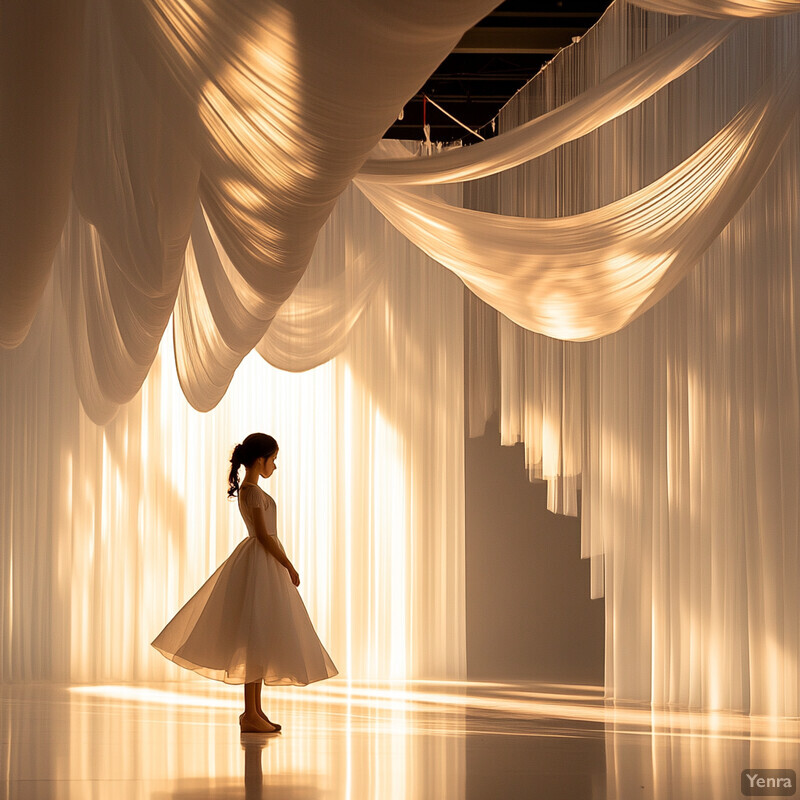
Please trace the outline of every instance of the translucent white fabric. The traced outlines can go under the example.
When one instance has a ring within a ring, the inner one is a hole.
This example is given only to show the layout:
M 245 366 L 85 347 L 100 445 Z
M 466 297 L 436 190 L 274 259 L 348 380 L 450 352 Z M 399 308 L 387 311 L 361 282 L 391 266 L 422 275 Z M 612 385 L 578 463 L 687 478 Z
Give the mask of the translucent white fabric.
M 0 294 L 0 347 L 15 347 L 24 339 L 34 317 L 39 299 L 47 283 L 64 222 L 69 198 L 78 121 L 84 3 L 80 0 L 64 3 L 59 0 L 44 0 L 35 3 L 17 2 L 4 4 L 0 38 L 0 149 L 3 155 L 0 189 L 0 280 L 4 289 Z
M 581 512 L 582 555 L 592 560 L 592 593 L 606 598 L 606 687 L 609 700 L 795 716 L 800 712 L 798 661 L 800 646 L 800 540 L 800 362 L 797 351 L 799 195 L 800 126 L 795 118 L 773 162 L 745 203 L 691 272 L 665 299 L 618 333 L 587 343 L 562 342 L 523 330 L 474 298 L 468 305 L 470 429 L 479 434 L 485 419 L 498 408 L 503 442 L 524 441 L 530 475 L 548 478 L 548 502 L 554 510 Z M 706 61 L 620 120 L 517 169 L 467 186 L 464 205 L 485 211 L 538 217 L 584 213 L 630 195 L 690 155 L 752 96 L 774 70 L 796 62 L 800 17 L 746 22 Z M 587 63 L 610 71 L 674 29 L 672 19 L 615 3 L 589 37 L 561 55 L 508 104 L 499 118 L 501 132 L 544 111 L 587 84 Z
M 494 6 L 494 0 L 388 3 L 355 1 L 322 7 L 307 0 L 265 4 L 256 0 L 211 4 L 196 0 L 141 0 L 132 4 L 87 0 L 64 12 L 58 4 L 16 4 L 3 21 L 3 134 L 12 170 L 3 186 L 3 280 L 10 288 L 0 309 L 0 343 L 9 348 L 21 342 L 35 312 L 70 207 L 70 219 L 59 258 L 80 259 L 80 268 L 58 267 L 59 282 L 64 288 L 76 369 L 90 414 L 102 421 L 138 391 L 177 301 L 181 323 L 175 327 L 175 345 L 186 388 L 205 409 L 218 401 L 239 362 L 263 336 L 275 314 L 303 276 L 319 232 L 341 192 L 408 99 L 469 27 Z M 213 315 L 204 296 L 177 295 L 198 198 L 229 258 L 230 274 L 214 276 L 217 286 L 227 279 L 226 305 L 216 303 Z
M 162 104 L 130 51 L 127 33 L 110 17 L 111 3 L 87 2 L 81 86 L 81 110 L 72 182 L 72 198 L 55 266 L 66 309 L 75 371 L 84 405 L 95 420 L 102 422 L 136 393 L 147 374 L 175 305 L 197 194 L 199 166 L 182 135 L 182 129 L 167 118 Z
M 319 231 L 339 195 L 403 103 L 463 31 L 490 3 L 384 6 L 366 9 L 357 3 L 326 14 L 302 0 L 276 6 L 240 0 L 223 10 L 194 0 L 147 0 L 126 5 L 87 0 L 81 35 L 57 39 L 64 59 L 81 56 L 81 69 L 47 101 L 58 106 L 66 136 L 77 110 L 75 164 L 65 155 L 52 174 L 72 183 L 72 203 L 42 201 L 41 221 L 54 229 L 66 218 L 56 269 L 68 318 L 73 363 L 83 402 L 93 420 L 105 421 L 140 388 L 171 314 L 175 311 L 174 344 L 181 385 L 194 408 L 207 410 L 220 401 L 241 358 L 256 345 L 273 363 L 298 371 L 335 353 L 371 291 L 372 264 L 360 262 L 364 278 L 345 286 L 339 278 L 302 290 L 286 313 L 295 322 L 264 338 L 271 323 L 302 277 Z M 681 269 L 695 257 L 705 238 L 685 233 L 678 214 L 658 229 L 665 238 L 677 225 L 684 239 L 667 254 L 647 243 L 648 260 L 626 275 L 627 297 L 608 298 L 609 273 L 643 244 L 641 235 L 620 262 L 603 256 L 610 236 L 628 232 L 638 211 L 652 219 L 660 212 L 645 193 L 628 199 L 628 214 L 594 226 L 589 218 L 576 221 L 596 241 L 557 246 L 566 265 L 603 258 L 606 305 L 590 301 L 603 321 L 587 318 L 587 298 L 569 299 L 577 273 L 536 311 L 521 303 L 520 276 L 501 273 L 515 257 L 485 250 L 486 236 L 508 238 L 507 221 L 493 218 L 480 243 L 471 223 L 452 222 L 448 255 L 428 229 L 429 250 L 511 317 L 538 330 L 579 339 L 613 331 L 670 288 Z M 614 55 L 602 75 L 594 74 L 525 132 L 524 141 L 501 137 L 495 142 L 428 159 L 456 159 L 457 165 L 438 167 L 425 180 L 461 179 L 495 171 L 608 123 L 704 60 L 737 24 L 697 19 L 646 45 L 625 65 Z M 29 321 L 47 269 L 13 259 L 3 262 L 26 278 L 8 274 L 15 305 L 7 316 L 9 345 L 17 343 Z M 717 189 L 706 179 L 706 218 L 693 223 L 709 240 L 724 221 L 720 215 L 746 192 L 741 168 L 742 182 Z M 418 224 L 408 195 L 394 211 L 405 216 L 406 231 Z M 769 141 L 745 162 L 756 170 L 771 148 Z M 535 261 L 527 242 L 519 242 L 510 250 Z M 10 25 L 6 31 L 12 45 L 23 29 Z M 25 231 L 38 209 L 14 225 Z M 305 327 L 304 346 L 296 339 L 300 317 Z M 552 317 L 571 307 L 564 326 Z M 494 275 L 484 272 L 487 259 L 497 264 Z M 425 160 L 402 159 L 402 169 Z M 697 185 L 686 180 L 681 187 L 691 193 Z M 767 140 L 777 135 L 762 124 Z M 546 245 L 538 256 L 551 260 Z M 725 193 L 724 205 L 710 201 Z M 788 117 L 791 104 L 776 113 Z
M 344 678 L 464 680 L 466 672 L 464 540 L 463 286 L 453 274 L 439 268 L 393 230 L 355 189 L 353 200 L 381 224 L 362 233 L 362 244 L 388 261 L 370 302 L 353 325 L 339 357 L 301 375 L 275 370 L 255 353 L 243 361 L 225 397 L 213 411 L 200 415 L 186 403 L 177 380 L 169 334 L 141 390 L 105 426 L 94 423 L 81 407 L 70 360 L 67 322 L 57 289 L 51 284 L 27 340 L 17 349 L 0 351 L 0 681 L 92 682 L 183 679 L 189 674 L 163 658 L 148 644 L 246 535 L 236 505 L 225 501 L 228 460 L 233 445 L 255 429 L 275 434 L 281 447 L 278 469 L 268 485 L 277 505 L 279 537 L 301 576 L 300 592 L 320 639 Z
M 31 322 L 60 223 L 69 214 L 56 264 L 54 287 L 24 344 L 1 354 L 0 463 L 2 677 L 84 680 L 174 677 L 148 660 L 147 643 L 164 619 L 231 550 L 234 525 L 220 497 L 228 448 L 251 429 L 268 428 L 297 459 L 279 493 L 287 548 L 296 547 L 318 579 L 308 605 L 337 664 L 355 677 L 457 677 L 464 672 L 462 286 L 386 225 L 365 228 L 363 246 L 347 225 L 371 220 L 356 192 L 348 192 L 323 271 L 308 280 L 273 338 L 267 327 L 299 280 L 327 212 L 400 107 L 479 11 L 477 3 L 346 5 L 324 14 L 317 5 L 148 0 L 135 4 L 90 3 L 86 14 L 85 85 L 69 71 L 79 55 L 74 18 L 46 40 L 65 64 L 63 80 L 46 57 L 40 74 L 54 83 L 9 128 L 21 160 L 3 200 L 22 192 L 19 213 L 4 218 L 38 239 L 10 236 L 3 277 L 14 307 L 0 318 L 4 346 L 16 345 Z M 708 57 L 620 117 L 519 167 L 465 186 L 464 204 L 435 192 L 362 183 L 363 192 L 405 202 L 401 222 L 470 267 L 466 279 L 515 307 L 516 267 L 556 258 L 528 230 L 566 229 L 559 258 L 593 235 L 610 209 L 625 221 L 607 241 L 633 272 L 602 276 L 613 330 L 636 312 L 637 247 L 657 266 L 700 258 L 681 284 L 622 331 L 588 344 L 548 340 L 470 299 L 470 424 L 475 431 L 499 405 L 503 442 L 525 440 L 530 475 L 549 479 L 552 509 L 582 513 L 582 554 L 592 559 L 593 593 L 607 595 L 607 696 L 624 701 L 798 715 L 800 468 L 800 365 L 798 361 L 798 124 L 790 68 L 797 68 L 800 16 L 740 22 Z M 616 2 L 591 34 L 563 52 L 502 112 L 502 130 L 569 102 L 673 34 L 682 22 Z M 558 297 L 525 299 L 554 307 L 598 313 L 565 269 Z M 281 375 L 252 357 L 230 383 L 243 354 L 256 344 L 266 357 L 285 366 L 310 366 L 342 348 L 339 358 L 307 374 Z M 176 366 L 167 347 L 144 380 L 177 292 L 174 326 Z M 499 225 L 511 225 L 520 259 L 486 247 Z M 80 90 L 105 98 L 91 116 L 77 118 Z M 10 25 L 11 59 L 23 64 L 28 39 Z M 3 77 L 14 114 L 22 96 L 12 69 Z M 679 277 L 673 274 L 641 291 L 647 305 Z M 176 390 L 173 367 L 196 408 L 219 407 L 200 419 Z M 619 309 L 609 289 L 621 277 L 629 280 Z M 447 223 L 438 242 L 427 216 L 435 212 Z M 191 233 L 179 287 L 179 253 Z M 72 140 L 83 171 L 72 175 Z M 37 17 L 14 11 L 30 27 Z
M 271 326 L 255 349 L 276 368 L 292 371 L 302 371 L 324 363 L 344 349 L 350 332 L 386 279 L 388 273 L 397 263 L 390 245 L 397 246 L 401 239 L 387 224 L 384 218 L 351 183 L 341 196 L 320 234 L 308 269 L 294 293 L 281 308 Z M 461 187 L 449 187 L 446 194 L 452 202 L 460 204 Z
M 748 18 L 792 14 L 800 11 L 800 0 L 631 0 L 632 4 L 650 10 L 672 14 L 687 14 L 713 18 L 743 17 Z
M 355 181 L 361 190 L 402 233 L 433 258 L 456 273 L 474 293 L 515 322 L 532 331 L 567 340 L 587 340 L 618 331 L 662 298 L 682 279 L 743 204 L 771 162 L 797 112 L 800 93 L 800 58 L 785 77 L 769 81 L 734 119 L 691 156 L 661 178 L 615 202 L 581 214 L 550 219 L 531 219 L 456 208 L 422 190 Z
M 592 131 L 638 105 L 675 79 L 684 74 L 709 55 L 733 30 L 735 23 L 695 20 L 681 28 L 599 82 L 553 109 L 495 137 L 473 145 L 439 152 L 425 159 L 411 159 L 407 151 L 401 150 L 390 140 L 381 141 L 379 149 L 363 164 L 358 174 L 359 184 L 372 183 L 410 185 L 426 185 L 478 179 L 521 164 Z

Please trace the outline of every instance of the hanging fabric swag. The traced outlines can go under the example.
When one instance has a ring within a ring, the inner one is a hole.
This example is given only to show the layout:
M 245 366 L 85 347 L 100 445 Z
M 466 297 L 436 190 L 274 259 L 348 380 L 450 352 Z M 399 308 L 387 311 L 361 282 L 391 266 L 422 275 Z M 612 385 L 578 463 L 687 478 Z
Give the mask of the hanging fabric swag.
M 670 14 L 686 14 L 719 19 L 734 17 L 750 18 L 774 16 L 790 14 L 800 11 L 800 0 L 630 0 L 631 4 L 650 10 Z
M 478 179 L 517 166 L 578 138 L 621 116 L 697 65 L 726 39 L 737 23 L 706 20 L 696 20 L 680 29 L 604 79 L 600 83 L 560 106 L 494 138 L 466 147 L 450 149 L 423 159 L 412 159 L 406 150 L 393 151 L 399 145 L 391 140 L 381 141 L 384 157 L 370 156 L 357 174 L 360 183 L 416 185 L 437 184 Z
M 654 183 L 616 202 L 582 214 L 552 219 L 529 219 L 456 208 L 421 189 L 382 186 L 356 179 L 356 184 L 394 226 L 430 256 L 456 273 L 477 295 L 522 327 L 557 338 L 581 342 L 616 332 L 653 305 L 681 280 L 746 200 L 777 152 L 798 107 L 792 100 L 800 91 L 800 65 L 795 65 L 777 87 L 770 81 L 724 128 L 693 155 Z

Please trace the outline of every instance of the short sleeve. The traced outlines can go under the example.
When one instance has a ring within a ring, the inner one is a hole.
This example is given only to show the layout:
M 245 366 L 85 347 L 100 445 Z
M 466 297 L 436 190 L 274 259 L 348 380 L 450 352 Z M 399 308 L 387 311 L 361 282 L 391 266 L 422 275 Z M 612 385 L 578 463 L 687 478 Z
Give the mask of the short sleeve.
M 258 507 L 263 508 L 267 507 L 266 495 L 256 486 L 246 486 L 240 488 L 239 492 L 243 506 L 249 508 L 254 508 Z

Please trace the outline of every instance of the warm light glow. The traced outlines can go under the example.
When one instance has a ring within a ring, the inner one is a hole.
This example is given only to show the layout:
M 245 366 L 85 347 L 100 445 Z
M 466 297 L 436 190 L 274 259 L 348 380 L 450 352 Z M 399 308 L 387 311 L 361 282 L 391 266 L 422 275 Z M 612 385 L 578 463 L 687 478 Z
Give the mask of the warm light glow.
M 774 717 L 751 717 L 746 715 L 718 712 L 708 713 L 614 707 L 603 702 L 599 686 L 565 686 L 562 693 L 547 691 L 553 685 L 533 683 L 523 684 L 459 681 L 350 681 L 334 678 L 323 683 L 302 687 L 282 687 L 271 691 L 290 701 L 345 707 L 350 718 L 353 705 L 366 706 L 371 709 L 414 714 L 429 711 L 440 715 L 482 712 L 493 716 L 533 720 L 552 719 L 606 724 L 627 735 L 699 739 L 721 739 L 800 744 L 800 723 L 796 720 Z M 131 685 L 71 686 L 68 691 L 90 697 L 116 699 L 145 704 L 197 708 L 238 708 L 241 703 L 241 688 L 188 681 L 178 692 Z M 516 735 L 554 735 L 550 728 L 540 731 L 520 732 Z
M 185 679 L 190 675 L 161 657 L 148 643 L 247 534 L 236 505 L 225 498 L 232 445 L 258 429 L 276 436 L 280 447 L 275 475 L 262 485 L 278 504 L 278 535 L 301 576 L 300 592 L 318 634 L 342 674 L 396 678 L 411 677 L 419 667 L 418 652 L 434 659 L 453 644 L 445 639 L 417 648 L 415 639 L 428 625 L 418 614 L 434 614 L 423 593 L 445 591 L 447 577 L 436 572 L 436 583 L 425 589 L 413 567 L 415 537 L 456 536 L 456 527 L 440 532 L 419 526 L 420 514 L 430 513 L 416 499 L 414 482 L 427 473 L 412 469 L 404 436 L 391 418 L 396 412 L 391 400 L 372 393 L 344 356 L 303 374 L 277 371 L 254 352 L 243 361 L 223 401 L 212 411 L 200 414 L 187 406 L 176 377 L 169 329 L 153 369 L 142 390 L 140 412 L 123 413 L 113 425 L 98 431 L 102 449 L 102 470 L 87 478 L 85 498 L 73 508 L 73 553 L 83 553 L 70 577 L 72 622 L 69 631 L 72 676 L 90 679 L 103 673 L 113 680 L 129 680 L 140 676 Z M 134 696 L 119 688 L 117 696 Z M 457 417 L 453 429 L 462 430 Z

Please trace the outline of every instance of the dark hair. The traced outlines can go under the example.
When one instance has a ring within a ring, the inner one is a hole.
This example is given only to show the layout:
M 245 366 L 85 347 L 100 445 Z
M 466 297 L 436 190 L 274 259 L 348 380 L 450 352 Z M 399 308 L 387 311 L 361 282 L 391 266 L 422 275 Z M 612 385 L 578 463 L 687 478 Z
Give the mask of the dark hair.
M 238 494 L 239 488 L 238 470 L 242 466 L 249 467 L 259 458 L 268 458 L 276 453 L 278 449 L 277 441 L 273 437 L 263 433 L 253 433 L 246 437 L 243 442 L 235 446 L 230 459 L 231 465 L 229 479 L 228 497 L 233 498 Z

